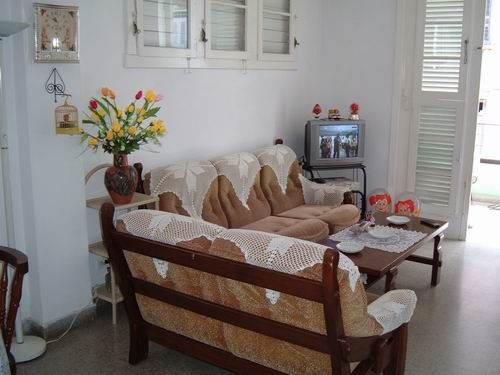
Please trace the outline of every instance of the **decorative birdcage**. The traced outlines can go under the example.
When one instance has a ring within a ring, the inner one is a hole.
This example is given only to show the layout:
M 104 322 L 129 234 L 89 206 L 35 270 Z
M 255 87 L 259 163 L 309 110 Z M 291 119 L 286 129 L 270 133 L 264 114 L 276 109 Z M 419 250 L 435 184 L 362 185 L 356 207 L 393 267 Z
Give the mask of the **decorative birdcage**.
M 67 103 L 69 95 L 66 95 L 65 101 L 63 105 L 56 107 L 55 112 L 56 134 L 77 135 L 79 134 L 79 130 L 78 109 L 74 106 Z

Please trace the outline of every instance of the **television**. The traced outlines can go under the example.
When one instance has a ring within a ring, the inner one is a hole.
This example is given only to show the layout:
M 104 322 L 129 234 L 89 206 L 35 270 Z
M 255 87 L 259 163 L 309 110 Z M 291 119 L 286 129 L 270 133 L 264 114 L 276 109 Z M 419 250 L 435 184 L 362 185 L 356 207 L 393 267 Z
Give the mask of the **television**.
M 365 122 L 362 120 L 328 120 L 312 120 L 307 123 L 305 127 L 305 161 L 307 165 L 312 167 L 361 164 L 364 160 L 365 130 Z

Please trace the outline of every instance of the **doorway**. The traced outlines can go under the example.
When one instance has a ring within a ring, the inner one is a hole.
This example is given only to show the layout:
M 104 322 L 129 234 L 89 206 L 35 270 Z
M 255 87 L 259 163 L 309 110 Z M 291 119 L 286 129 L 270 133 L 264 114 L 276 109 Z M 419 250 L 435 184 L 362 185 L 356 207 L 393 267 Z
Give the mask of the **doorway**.
M 497 230 L 500 222 L 500 107 L 500 72 L 498 68 L 500 64 L 500 0 L 487 0 L 484 34 L 482 64 L 478 112 L 471 193 L 467 239 L 471 241 L 494 237 L 500 242 L 500 235 Z

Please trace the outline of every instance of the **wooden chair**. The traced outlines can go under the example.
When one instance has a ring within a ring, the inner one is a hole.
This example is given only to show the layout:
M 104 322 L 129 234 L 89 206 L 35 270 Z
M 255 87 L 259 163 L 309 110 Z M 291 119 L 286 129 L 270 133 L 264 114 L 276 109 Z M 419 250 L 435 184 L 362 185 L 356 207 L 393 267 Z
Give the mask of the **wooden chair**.
M 11 344 L 14 331 L 16 317 L 22 293 L 22 287 L 24 276 L 28 271 L 28 260 L 25 254 L 17 250 L 10 248 L 0 246 L 0 328 L 8 358 L 12 375 L 16 374 L 16 367 L 15 360 L 10 351 Z M 13 268 L 12 279 L 9 284 L 9 266 Z

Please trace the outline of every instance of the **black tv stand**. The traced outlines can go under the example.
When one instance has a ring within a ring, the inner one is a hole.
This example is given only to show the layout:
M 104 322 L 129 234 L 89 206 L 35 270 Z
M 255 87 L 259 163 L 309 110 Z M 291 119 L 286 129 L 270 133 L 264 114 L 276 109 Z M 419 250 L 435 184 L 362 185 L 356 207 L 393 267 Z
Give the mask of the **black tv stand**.
M 353 191 L 361 196 L 361 207 L 362 215 L 366 214 L 366 187 L 367 183 L 366 172 L 366 166 L 362 164 L 331 165 L 313 166 L 309 165 L 307 162 L 302 165 L 302 170 L 309 172 L 310 176 L 310 180 L 315 182 L 322 183 L 327 182 L 328 178 L 324 178 L 320 176 L 319 172 L 322 171 L 343 170 L 347 169 L 356 170 L 361 170 L 363 174 L 363 191 Z M 318 175 L 318 177 L 313 176 L 315 171 Z

